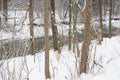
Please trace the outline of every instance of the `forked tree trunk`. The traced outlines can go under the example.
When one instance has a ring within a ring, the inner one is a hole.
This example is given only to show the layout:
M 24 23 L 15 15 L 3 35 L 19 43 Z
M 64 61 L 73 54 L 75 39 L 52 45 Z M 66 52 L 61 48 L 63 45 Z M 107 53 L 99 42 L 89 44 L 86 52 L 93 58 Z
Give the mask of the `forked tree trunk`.
M 91 15 L 92 1 L 93 0 L 87 0 L 86 5 L 86 6 L 83 13 L 84 23 L 85 27 L 83 35 L 84 35 L 83 38 L 84 42 L 83 40 L 82 49 L 81 57 L 80 66 L 80 73 L 86 73 L 87 72 L 88 60 L 89 50 L 89 46 L 91 42 L 90 34 L 90 30 L 91 24 L 90 26 Z
M 32 7 L 33 3 L 33 0 L 28 1 L 30 2 L 29 7 L 29 15 L 30 27 L 30 43 L 31 43 L 30 47 L 30 51 L 33 56 L 34 54 L 34 32 L 33 19 L 33 5 Z
M 48 28 L 49 24 L 49 0 L 44 0 L 44 21 L 45 35 L 45 75 L 46 79 L 50 78 L 49 65 L 49 36 L 48 32 L 49 32 Z

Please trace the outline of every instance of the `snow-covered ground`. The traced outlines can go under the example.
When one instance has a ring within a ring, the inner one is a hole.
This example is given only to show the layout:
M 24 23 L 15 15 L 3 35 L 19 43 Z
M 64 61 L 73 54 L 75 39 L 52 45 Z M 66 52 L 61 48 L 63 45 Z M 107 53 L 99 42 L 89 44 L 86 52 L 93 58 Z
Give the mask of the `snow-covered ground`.
M 80 76 L 81 75 L 77 75 L 77 71 L 76 62 L 80 62 L 78 61 L 80 60 L 76 61 L 77 60 L 75 55 L 72 51 L 68 51 L 66 47 L 63 48 L 61 53 L 58 57 L 56 52 L 53 51 L 55 50 L 50 50 L 50 70 L 51 80 L 88 80 L 119 80 L 120 78 L 120 70 L 119 72 L 120 64 L 120 50 L 119 52 L 120 44 L 120 36 L 116 36 L 118 37 L 113 37 L 112 39 L 104 38 L 102 45 L 96 45 L 95 41 L 94 40 L 92 45 L 91 43 L 92 49 L 92 53 L 90 54 L 94 54 L 95 51 L 95 60 L 97 64 L 93 65 L 95 66 L 94 71 L 90 71 L 86 74 L 84 73 Z M 24 57 L 19 57 L 7 60 L 4 60 L 0 61 L 0 80 L 20 80 L 45 80 L 44 69 L 44 52 L 40 52 L 35 55 L 35 63 L 34 60 L 34 56 L 29 55 Z M 91 70 L 93 70 L 92 67 Z M 98 64 L 100 65 L 97 65 Z

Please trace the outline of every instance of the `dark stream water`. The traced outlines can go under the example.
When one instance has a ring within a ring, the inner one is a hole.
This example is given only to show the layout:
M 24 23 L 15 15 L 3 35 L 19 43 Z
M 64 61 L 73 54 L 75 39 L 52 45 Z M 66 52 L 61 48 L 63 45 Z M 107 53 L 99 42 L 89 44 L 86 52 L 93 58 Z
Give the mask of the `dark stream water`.
M 3 59 L 7 59 L 15 57 L 27 55 L 31 54 L 30 50 L 30 46 L 31 42 L 30 39 L 13 39 L 15 40 L 11 39 L 6 39 L 8 40 L 0 40 L 0 60 Z M 44 37 L 38 37 L 40 38 L 35 38 L 34 41 L 34 51 L 35 53 L 39 52 L 39 51 L 44 49 L 44 45 L 45 41 L 44 43 Z M 68 36 L 59 36 L 60 45 L 61 47 L 68 44 Z M 77 32 L 78 37 L 77 35 L 78 39 L 78 42 L 81 42 L 83 38 L 82 36 L 84 36 L 82 34 L 78 33 Z M 52 47 L 52 42 L 53 44 L 52 37 L 53 36 L 49 36 L 49 45 L 51 49 Z M 112 34 L 115 34 L 112 36 L 116 36 L 115 35 L 117 31 L 115 30 L 113 31 L 116 32 Z M 105 36 L 105 33 L 104 32 L 104 36 L 105 38 L 107 34 L 108 36 L 108 32 Z M 93 39 L 96 39 L 96 37 L 93 37 Z
M 10 39 L 8 40 L 1 40 L 0 43 L 0 59 L 6 59 L 15 57 L 20 56 L 31 54 L 30 49 L 30 42 L 31 44 L 30 39 L 21 39 L 17 40 L 19 39 L 15 40 Z M 36 52 L 44 48 L 44 38 L 42 37 L 40 38 L 35 38 L 34 41 L 34 48 L 35 50 L 34 51 Z
M 30 39 L 13 39 L 15 40 L 11 39 L 6 39 L 8 40 L 0 40 L 0 60 L 3 59 L 7 59 L 15 57 L 27 55 L 31 54 L 30 46 L 31 42 Z M 44 37 L 38 37 L 40 38 L 35 38 L 34 41 L 34 51 L 35 53 L 39 52 L 39 51 L 44 49 L 44 45 L 45 41 L 44 43 Z M 68 36 L 59 36 L 60 47 L 61 47 L 68 44 Z M 53 46 L 52 42 L 53 44 L 52 36 L 49 36 L 49 45 L 51 49 Z M 79 36 L 78 40 L 80 43 L 81 38 L 82 40 L 80 33 L 79 35 L 78 38 Z
M 30 46 L 31 42 L 30 39 L 18 39 L 12 40 L 14 39 L 10 39 L 6 40 L 0 40 L 0 60 L 3 59 L 7 59 L 15 57 L 27 55 L 31 54 Z M 44 42 L 45 44 L 44 39 L 43 37 L 38 37 L 40 38 L 35 38 L 34 41 L 34 51 L 35 53 L 39 52 L 39 51 L 44 49 Z M 67 38 L 69 37 L 61 37 L 60 42 L 61 42 L 61 46 L 68 44 Z M 52 36 L 49 37 L 49 42 L 50 44 L 49 45 L 51 49 L 52 47 Z

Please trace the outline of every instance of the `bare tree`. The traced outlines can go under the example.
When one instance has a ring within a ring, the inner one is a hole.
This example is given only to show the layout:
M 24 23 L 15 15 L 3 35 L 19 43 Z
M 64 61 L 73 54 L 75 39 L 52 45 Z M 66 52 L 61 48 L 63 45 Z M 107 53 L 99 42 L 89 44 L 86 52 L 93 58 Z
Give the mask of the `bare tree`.
M 5 22 L 7 22 L 7 17 L 8 11 L 7 13 L 8 7 L 8 0 L 3 0 L 3 10 L 5 14 L 4 18 L 5 16 Z
M 56 51 L 60 52 L 60 49 L 58 39 L 58 32 L 56 23 L 55 18 L 55 1 L 54 0 L 50 0 L 51 12 L 51 21 L 52 27 L 53 41 L 53 45 L 54 51 Z
M 69 39 L 68 43 L 69 41 L 68 48 L 70 50 L 71 50 L 72 42 L 71 43 L 72 39 L 72 33 L 70 32 L 72 32 L 71 28 L 72 22 L 72 0 L 69 0 Z
M 85 7 L 82 9 L 84 9 L 82 13 L 82 15 L 84 20 L 85 30 L 84 28 L 83 39 L 82 50 L 81 57 L 80 66 L 79 70 L 80 68 L 80 73 L 84 73 L 82 72 L 86 73 L 87 72 L 88 60 L 89 50 L 89 46 L 91 42 L 90 34 L 90 30 L 91 24 L 90 26 L 91 16 L 92 2 L 92 0 L 87 0 L 86 3 Z
M 102 0 L 99 0 L 99 4 L 100 12 L 99 11 L 100 19 L 100 30 L 98 31 L 101 31 L 101 35 L 102 39 L 100 41 L 99 39 L 99 44 L 101 44 L 101 42 L 103 39 L 103 31 L 102 18 Z
M 29 15 L 30 27 L 30 37 L 31 45 L 30 50 L 32 55 L 34 55 L 34 32 L 33 19 L 33 0 L 29 0 L 30 4 L 29 5 Z
M 2 0 L 0 0 L 0 12 L 2 9 Z
M 106 17 L 106 13 L 107 7 L 106 6 L 107 0 L 104 0 L 103 6 L 104 8 L 103 7 L 104 11 L 104 19 Z
M 112 0 L 110 0 L 109 11 L 109 38 L 111 38 L 112 34 L 112 29 L 111 22 L 112 10 Z
M 49 30 L 48 29 L 49 23 L 48 19 L 49 21 L 49 0 L 44 0 L 44 20 L 45 34 L 45 75 L 46 79 L 49 78 L 50 78 L 49 65 L 49 33 L 48 35 Z
M 78 40 L 76 27 L 77 21 L 77 13 L 78 9 L 77 4 L 74 0 L 73 5 L 73 12 L 72 10 L 73 14 L 73 36 L 74 34 L 73 41 L 73 51 L 75 54 L 76 47 L 77 49 L 77 56 L 79 53 L 78 44 Z
M 2 9 L 2 0 L 0 0 L 0 13 Z M 1 24 L 1 16 L 0 16 L 0 31 L 2 27 L 1 27 L 2 24 Z M 1 14 L 0 14 L 1 15 Z

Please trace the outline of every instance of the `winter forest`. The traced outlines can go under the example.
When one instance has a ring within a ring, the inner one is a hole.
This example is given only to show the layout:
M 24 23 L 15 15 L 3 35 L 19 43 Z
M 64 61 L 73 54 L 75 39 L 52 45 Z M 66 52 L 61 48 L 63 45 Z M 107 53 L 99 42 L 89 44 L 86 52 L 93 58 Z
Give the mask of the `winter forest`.
M 0 80 L 120 80 L 120 0 L 0 0 Z

